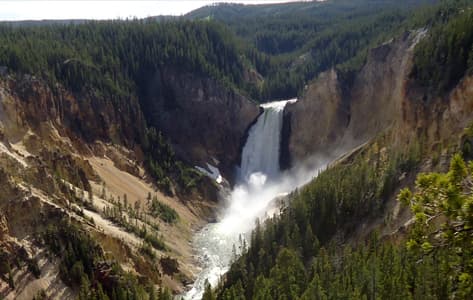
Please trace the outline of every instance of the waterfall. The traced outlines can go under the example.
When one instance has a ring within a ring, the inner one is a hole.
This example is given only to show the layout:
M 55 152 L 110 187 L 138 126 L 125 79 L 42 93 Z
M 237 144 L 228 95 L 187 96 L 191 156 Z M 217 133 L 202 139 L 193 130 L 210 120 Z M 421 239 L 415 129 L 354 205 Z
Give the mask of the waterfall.
M 260 105 L 264 110 L 257 120 L 256 124 L 250 129 L 247 141 L 242 152 L 241 166 L 239 179 L 243 182 L 249 182 L 251 174 L 259 173 L 264 174 L 267 178 L 272 179 L 276 178 L 279 174 L 279 164 L 280 142 L 281 131 L 283 123 L 283 114 L 284 108 L 288 102 L 292 102 L 296 100 L 286 100 Z
M 293 179 L 298 176 L 290 176 L 290 179 L 280 176 L 279 159 L 281 130 L 283 123 L 283 111 L 287 103 L 296 101 L 296 99 L 274 102 L 261 105 L 264 111 L 258 118 L 255 124 L 250 128 L 247 141 L 242 151 L 242 160 L 237 184 L 226 199 L 227 205 L 219 222 L 209 224 L 196 234 L 194 245 L 199 253 L 198 256 L 202 269 L 192 287 L 183 297 L 187 300 L 196 300 L 202 298 L 206 279 L 214 287 L 220 277 L 228 270 L 235 250 L 238 254 L 240 242 L 253 230 L 256 218 L 265 218 L 271 208 L 272 201 L 277 197 L 288 193 L 298 185 Z

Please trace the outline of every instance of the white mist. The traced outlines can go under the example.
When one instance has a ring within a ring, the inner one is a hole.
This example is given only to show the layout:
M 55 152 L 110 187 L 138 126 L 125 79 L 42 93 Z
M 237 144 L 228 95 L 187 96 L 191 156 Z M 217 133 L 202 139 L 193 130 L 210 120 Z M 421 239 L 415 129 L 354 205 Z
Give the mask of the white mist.
M 317 165 L 310 170 L 300 168 L 281 174 L 279 165 L 280 139 L 283 122 L 283 114 L 284 108 L 288 102 L 295 102 L 296 99 L 268 103 L 261 106 L 264 110 L 250 130 L 247 141 L 242 152 L 242 162 L 237 184 L 226 199 L 226 206 L 219 222 L 207 225 L 195 236 L 195 246 L 198 252 L 198 258 L 202 266 L 202 270 L 199 274 L 191 290 L 184 295 L 184 299 L 189 300 L 201 299 L 204 291 L 204 286 L 206 279 L 213 287 L 217 284 L 220 277 L 229 269 L 235 250 L 238 254 L 241 242 L 254 228 L 256 219 L 264 219 L 275 211 L 274 200 L 289 193 L 312 179 L 323 165 Z

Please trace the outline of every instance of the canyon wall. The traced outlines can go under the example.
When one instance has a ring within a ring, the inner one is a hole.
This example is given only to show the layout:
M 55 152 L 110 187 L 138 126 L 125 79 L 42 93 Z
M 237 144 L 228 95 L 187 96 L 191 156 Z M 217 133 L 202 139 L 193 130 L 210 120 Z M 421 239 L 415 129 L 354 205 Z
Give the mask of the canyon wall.
M 201 77 L 195 74 L 178 72 L 172 68 L 159 73 L 150 81 L 144 106 L 153 111 L 153 116 L 148 122 L 161 129 L 166 137 L 170 140 L 175 150 L 180 157 L 184 157 L 189 162 L 203 166 L 207 163 L 218 166 L 221 171 L 228 177 L 232 176 L 234 166 L 238 161 L 242 145 L 245 141 L 245 134 L 260 112 L 258 105 L 246 97 L 220 83 L 213 79 Z
M 342 80 L 335 70 L 330 70 L 321 74 L 306 87 L 300 100 L 287 106 L 285 113 L 286 120 L 283 131 L 285 142 L 281 157 L 284 168 L 304 162 L 317 155 L 339 155 L 348 150 L 353 148 L 390 129 L 394 142 L 399 141 L 404 144 L 408 139 L 426 137 L 430 143 L 447 142 L 452 134 L 461 132 L 471 121 L 473 106 L 472 77 L 466 77 L 449 93 L 441 97 L 429 95 L 427 91 L 418 86 L 410 76 L 413 64 L 413 50 L 418 41 L 425 35 L 424 30 L 406 33 L 371 50 L 361 70 L 356 74 L 352 83 Z

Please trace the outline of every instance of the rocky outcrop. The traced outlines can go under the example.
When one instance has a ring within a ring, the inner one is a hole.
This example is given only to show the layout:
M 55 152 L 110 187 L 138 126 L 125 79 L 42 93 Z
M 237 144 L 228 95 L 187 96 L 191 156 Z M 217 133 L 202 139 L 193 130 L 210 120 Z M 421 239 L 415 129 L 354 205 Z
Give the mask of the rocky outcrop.
M 435 147 L 442 144 L 445 145 L 458 142 L 451 139 L 456 137 L 463 132 L 465 128 L 472 125 L 473 119 L 473 76 L 470 75 L 463 78 L 455 88 L 447 95 L 443 97 L 431 97 L 426 91 L 414 86 L 410 86 L 407 93 L 407 99 L 402 104 L 402 114 L 400 122 L 397 123 L 395 133 L 400 140 L 404 134 L 410 133 L 416 136 L 421 136 L 428 141 Z
M 46 82 L 31 76 L 14 77 L 8 76 L 0 80 L 0 134 L 2 139 L 18 140 L 24 138 L 30 128 L 42 139 L 47 139 L 53 126 L 60 137 L 70 139 L 70 148 L 91 155 L 95 150 L 92 143 L 101 142 L 122 145 L 139 155 L 141 151 L 140 144 L 143 140 L 146 126 L 144 115 L 148 117 L 148 124 L 157 127 L 172 144 L 178 158 L 192 165 L 206 165 L 207 162 L 218 166 L 229 178 L 233 171 L 233 167 L 237 162 L 246 131 L 259 114 L 258 105 L 239 93 L 233 88 L 228 87 L 214 79 L 178 70 L 166 69 L 150 79 L 139 101 L 137 96 L 131 95 L 126 99 L 112 99 L 90 91 L 79 93 L 72 93 L 59 85 L 52 87 Z M 143 108 L 148 111 L 143 114 Z
M 68 137 L 75 143 L 82 143 L 75 148 L 85 150 L 82 145 L 98 140 L 117 143 L 131 147 L 138 142 L 143 135 L 145 127 L 144 119 L 137 98 L 132 96 L 122 101 L 110 98 L 104 95 L 98 95 L 91 91 L 78 94 L 70 92 L 60 85 L 52 87 L 46 82 L 31 76 L 25 75 L 21 78 L 9 77 L 0 82 L 0 102 L 2 102 L 5 117 L 10 118 L 10 126 L 14 125 L 18 128 L 31 128 L 42 137 L 41 132 L 45 124 L 53 124 L 61 136 Z M 6 134 L 19 133 L 7 128 Z M 14 140 L 19 136 L 13 136 Z
M 413 48 L 424 32 L 406 33 L 399 37 L 371 50 L 363 67 L 355 76 L 353 84 L 349 84 L 338 77 L 335 69 L 325 72 L 307 86 L 301 99 L 294 104 L 288 105 L 285 113 L 287 121 L 285 125 L 286 140 L 288 140 L 285 167 L 306 160 L 313 155 L 331 153 L 339 154 L 346 149 L 350 149 L 368 140 L 384 130 L 394 125 L 398 120 L 402 119 L 402 111 L 403 103 L 406 99 L 406 84 L 411 69 Z
M 282 158 L 283 166 L 288 167 L 292 164 L 305 161 L 313 155 L 331 153 L 337 155 L 360 144 L 389 129 L 393 144 L 405 143 L 410 140 L 422 138 L 431 145 L 451 143 L 453 137 L 457 137 L 473 120 L 473 76 L 465 76 L 449 94 L 440 96 L 430 94 L 428 90 L 418 86 L 410 76 L 413 64 L 413 50 L 418 41 L 425 35 L 425 31 L 416 31 L 405 34 L 371 50 L 362 69 L 356 74 L 352 85 L 348 85 L 332 70 L 323 73 L 306 88 L 302 97 L 297 103 L 288 105 L 285 112 L 286 121 L 284 127 L 284 131 L 287 144 L 283 149 Z
M 178 156 L 184 158 L 193 164 L 203 165 L 207 162 L 218 167 L 229 177 L 232 173 L 232 169 L 238 159 L 243 138 L 247 130 L 260 113 L 257 105 L 231 88 L 227 88 L 213 79 L 205 78 L 193 74 L 179 72 L 169 69 L 158 74 L 150 81 L 146 99 L 146 106 L 153 110 L 153 118 L 147 121 L 161 129 L 166 137 L 171 141 Z
M 349 123 L 350 117 L 349 105 L 344 98 L 335 69 L 321 74 L 311 83 L 306 87 L 303 98 L 293 104 L 288 104 L 285 109 L 281 158 L 281 167 L 288 168 L 292 161 L 302 161 L 308 158 L 315 153 L 325 152 L 329 153 L 342 137 Z
M 0 166 L 0 208 L 3 203 L 22 196 L 22 193 L 20 189 L 18 189 L 12 181 L 7 171 L 2 168 L 1 163 Z
M 345 138 L 347 142 L 351 140 L 356 143 L 360 141 L 366 141 L 385 129 L 392 126 L 401 119 L 402 109 L 402 104 L 406 99 L 406 86 L 411 72 L 412 64 L 413 50 L 420 38 L 424 36 L 425 32 L 419 30 L 418 32 L 406 33 L 400 37 L 371 50 L 366 63 L 356 78 L 350 95 L 351 119 Z
M 9 236 L 9 233 L 7 221 L 5 216 L 0 212 L 0 241 L 3 241 L 8 234 Z

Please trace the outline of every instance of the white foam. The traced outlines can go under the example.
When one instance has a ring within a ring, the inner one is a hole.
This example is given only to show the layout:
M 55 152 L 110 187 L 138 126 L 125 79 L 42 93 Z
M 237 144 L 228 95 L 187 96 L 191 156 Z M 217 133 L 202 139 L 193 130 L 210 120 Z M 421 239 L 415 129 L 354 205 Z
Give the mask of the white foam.
M 205 280 L 208 280 L 211 285 L 215 286 L 220 278 L 228 269 L 234 254 L 240 253 L 241 249 L 242 238 L 248 235 L 254 227 L 256 219 L 263 219 L 278 211 L 273 202 L 282 195 L 286 195 L 300 185 L 302 181 L 306 182 L 308 176 L 312 178 L 312 174 L 304 173 L 299 175 L 295 173 L 282 176 L 279 165 L 279 157 L 280 139 L 283 122 L 283 111 L 287 103 L 294 103 L 296 99 L 268 103 L 261 105 L 264 110 L 250 130 L 247 141 L 242 152 L 242 163 L 237 184 L 227 198 L 225 210 L 219 222 L 208 225 L 195 236 L 195 246 L 199 252 L 199 258 L 202 265 L 202 269 L 191 290 L 184 295 L 184 299 L 201 299 L 204 289 Z M 214 179 L 217 172 L 208 164 L 207 168 L 195 167 Z

